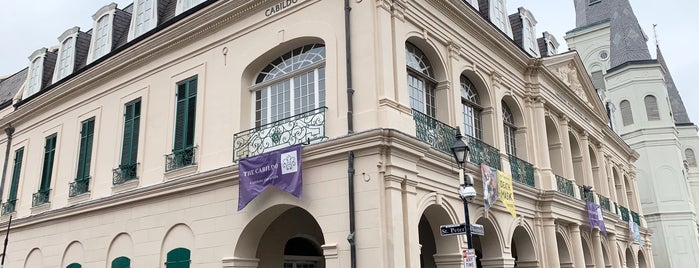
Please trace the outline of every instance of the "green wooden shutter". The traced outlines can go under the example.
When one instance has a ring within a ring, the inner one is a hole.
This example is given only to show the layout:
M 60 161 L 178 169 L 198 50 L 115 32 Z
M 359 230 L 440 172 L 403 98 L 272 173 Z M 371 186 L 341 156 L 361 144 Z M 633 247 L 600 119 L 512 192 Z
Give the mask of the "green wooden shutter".
M 78 168 L 77 172 L 76 179 L 85 179 L 89 177 L 90 168 L 91 160 L 92 148 L 94 129 L 94 117 L 82 122 L 80 145 Z
M 80 264 L 76 263 L 72 263 L 67 266 L 65 267 L 68 268 L 81 268 L 82 266 Z
M 166 262 L 166 268 L 190 268 L 190 260 L 191 254 L 189 249 L 183 248 L 177 248 L 168 252 Z
M 136 164 L 138 152 L 138 142 L 140 123 L 141 100 L 139 99 L 130 103 L 126 104 L 125 111 L 124 130 L 123 137 L 122 152 L 121 165 L 131 165 Z
M 173 151 L 180 151 L 192 147 L 194 139 L 194 131 L 196 107 L 197 79 L 198 78 L 194 77 L 177 85 L 177 99 L 175 121 L 175 129 Z
M 111 268 L 130 268 L 130 260 L 128 257 L 122 256 L 121 257 L 115 258 L 111 263 Z
M 46 138 L 45 147 L 44 158 L 40 188 L 40 190 L 46 190 L 50 189 L 50 185 L 51 181 L 53 164 L 54 160 L 56 143 L 57 135 L 55 134 Z
M 23 147 L 15 151 L 15 158 L 11 183 L 10 192 L 8 198 L 8 200 L 14 200 L 17 198 L 17 194 L 20 175 L 23 158 L 23 153 L 24 149 Z

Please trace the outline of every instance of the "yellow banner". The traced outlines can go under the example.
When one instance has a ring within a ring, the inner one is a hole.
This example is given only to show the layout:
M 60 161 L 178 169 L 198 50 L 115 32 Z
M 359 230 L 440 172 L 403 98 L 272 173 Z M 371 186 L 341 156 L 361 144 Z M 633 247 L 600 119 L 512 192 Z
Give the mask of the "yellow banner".
M 502 202 L 513 217 L 516 217 L 515 204 L 513 191 L 512 176 L 501 171 L 497 171 L 498 183 L 498 200 L 501 200 Z

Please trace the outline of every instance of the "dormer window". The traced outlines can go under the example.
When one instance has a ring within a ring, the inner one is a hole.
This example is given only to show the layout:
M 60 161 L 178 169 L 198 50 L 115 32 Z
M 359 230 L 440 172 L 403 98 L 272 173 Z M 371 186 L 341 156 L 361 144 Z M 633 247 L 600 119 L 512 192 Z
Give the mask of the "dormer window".
M 504 31 L 505 31 L 507 25 L 506 22 L 506 15 L 503 0 L 493 0 L 493 7 L 494 9 L 493 14 L 493 18 L 492 22 L 499 28 Z
M 38 92 L 41 86 L 42 75 L 43 71 L 43 55 L 35 57 L 31 64 L 30 69 L 28 76 L 26 87 L 22 98 L 24 99 Z
M 205 1 L 206 0 L 178 0 L 177 3 L 176 11 L 176 15 L 177 15 Z
M 522 7 L 518 8 L 519 17 L 522 25 L 522 47 L 526 52 L 535 57 L 539 57 L 539 47 L 538 47 L 535 34 L 536 34 L 536 27 L 537 22 L 532 13 L 528 10 Z
M 110 29 L 111 15 L 105 15 L 100 18 L 96 23 L 93 49 L 93 53 L 91 59 L 95 60 L 103 56 L 109 52 L 110 37 L 111 27 Z
M 525 19 L 524 30 L 524 34 L 523 32 L 524 38 L 524 42 L 528 48 L 533 52 L 536 46 L 535 44 L 534 31 L 534 27 L 529 19 Z
M 156 1 L 152 0 L 137 0 L 134 6 L 134 10 L 131 25 L 131 29 L 129 33 L 129 40 L 131 40 L 154 28 L 156 23 L 155 14 L 156 9 L 155 5 Z
M 73 71 L 74 62 L 75 42 L 75 38 L 71 37 L 64 41 L 60 48 L 59 53 L 60 55 L 58 65 L 57 75 L 55 80 L 59 80 L 65 77 Z

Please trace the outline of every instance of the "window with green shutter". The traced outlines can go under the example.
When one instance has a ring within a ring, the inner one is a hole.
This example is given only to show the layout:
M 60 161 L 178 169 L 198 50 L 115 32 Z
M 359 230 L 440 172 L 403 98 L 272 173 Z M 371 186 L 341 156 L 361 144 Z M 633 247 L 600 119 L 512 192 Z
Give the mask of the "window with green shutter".
M 82 122 L 81 131 L 78 165 L 76 180 L 82 180 L 86 179 L 90 177 L 90 170 L 93 141 L 95 120 L 94 117 L 89 119 Z
M 53 165 L 54 164 L 54 160 L 56 145 L 57 136 L 58 135 L 54 134 L 46 138 L 45 144 L 44 159 L 42 168 L 42 172 L 40 188 L 40 192 L 43 190 L 49 190 L 51 182 Z
M 197 84 L 197 77 L 195 76 L 177 84 L 177 98 L 175 120 L 175 131 L 173 141 L 173 147 L 172 154 L 166 156 L 166 172 L 195 164 L 195 157 L 194 136 L 195 128 L 196 106 Z
M 111 263 L 111 268 L 130 268 L 130 260 L 128 257 L 122 256 L 121 257 L 115 258 Z
M 14 200 L 17 198 L 17 194 L 20 176 L 23 158 L 24 149 L 23 147 L 16 150 L 12 177 L 10 191 L 8 197 L 8 201 L 10 200 Z
M 140 98 L 126 104 L 124 112 L 124 124 L 122 144 L 121 159 L 117 174 L 119 180 L 115 180 L 115 184 L 117 184 L 137 178 L 136 170 L 137 166 L 138 147 L 140 124 L 141 104 L 141 100 Z
M 166 262 L 165 261 L 166 268 L 189 268 L 191 262 L 190 258 L 191 254 L 189 249 L 184 248 L 177 248 L 168 252 Z

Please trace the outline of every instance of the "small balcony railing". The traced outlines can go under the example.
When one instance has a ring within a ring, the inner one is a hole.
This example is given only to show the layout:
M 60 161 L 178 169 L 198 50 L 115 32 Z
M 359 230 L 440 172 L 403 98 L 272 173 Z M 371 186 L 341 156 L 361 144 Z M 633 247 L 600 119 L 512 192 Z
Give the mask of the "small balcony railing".
M 641 224 L 640 220 L 640 216 L 637 212 L 631 211 L 630 210 L 631 217 L 634 222 L 640 226 Z
M 167 172 L 196 164 L 196 152 L 197 148 L 196 146 L 190 147 L 178 150 L 174 150 L 172 154 L 166 155 L 165 164 L 165 171 Z
M 429 144 L 435 149 L 447 154 L 452 155 L 451 147 L 454 143 L 456 135 L 456 129 L 448 125 L 443 123 L 436 119 L 414 109 L 412 110 L 413 116 L 416 126 L 416 138 Z
M 16 207 L 16 203 L 17 199 L 11 199 L 13 200 L 8 200 L 8 201 L 2 204 L 2 215 L 10 214 L 11 213 L 15 212 Z
M 310 143 L 319 142 L 327 139 L 325 131 L 326 119 L 325 113 L 328 107 L 322 107 L 307 112 L 296 115 L 274 122 L 250 129 L 234 134 L 233 143 L 234 148 L 233 161 L 237 161 L 244 158 L 257 155 L 280 148 L 301 143 Z
M 567 179 L 560 176 L 556 175 L 557 186 L 557 190 L 563 194 L 573 197 L 574 197 L 574 193 L 573 182 Z
M 501 169 L 500 156 L 499 150 L 493 147 L 479 139 L 468 135 L 465 135 L 467 139 L 469 148 L 470 162 L 479 165 L 482 163 L 499 170 Z M 449 148 L 449 152 L 451 155 L 451 148 Z
M 49 203 L 49 197 L 51 189 L 40 189 L 39 191 L 33 194 L 32 203 L 32 207 L 34 207 Z
M 512 177 L 513 181 L 521 183 L 527 185 L 531 187 L 535 187 L 534 176 L 534 172 L 533 165 L 513 155 L 509 155 L 509 160 L 511 168 Z
M 70 183 L 69 192 L 69 197 L 73 197 L 82 194 L 89 192 L 89 187 L 90 177 L 86 177 L 88 178 L 83 178 L 77 179 L 73 182 Z
M 583 201 L 588 201 L 594 203 L 594 193 L 591 191 L 586 194 L 584 188 L 581 186 L 577 185 L 578 191 L 579 189 L 580 199 Z
M 612 212 L 611 211 L 611 204 L 609 198 L 606 197 L 600 194 L 597 194 L 599 202 L 599 204 L 604 210 Z
M 130 181 L 138 179 L 137 175 L 137 171 L 138 163 L 132 164 L 122 164 L 117 168 L 113 169 L 113 185 L 118 185 Z
M 630 217 L 629 212 L 629 211 L 626 207 L 622 206 L 619 206 L 620 214 L 621 212 L 621 217 L 624 222 L 628 222 Z

